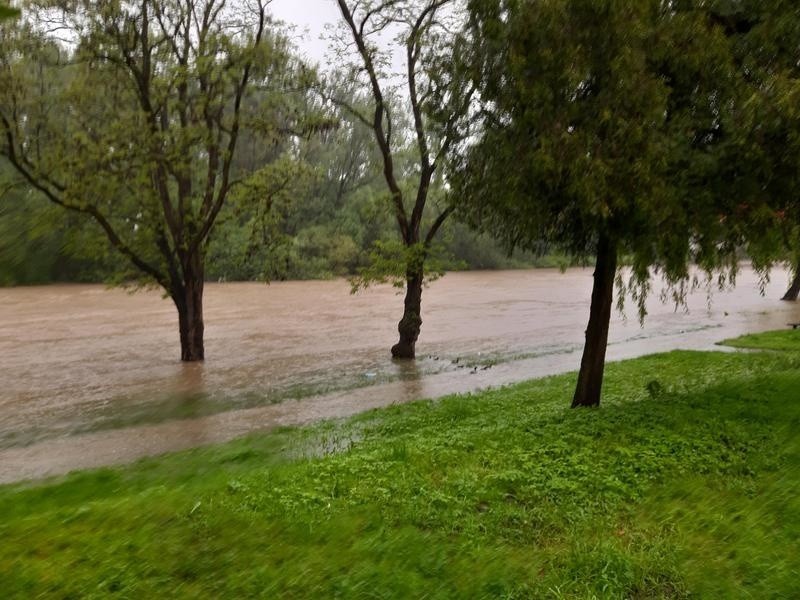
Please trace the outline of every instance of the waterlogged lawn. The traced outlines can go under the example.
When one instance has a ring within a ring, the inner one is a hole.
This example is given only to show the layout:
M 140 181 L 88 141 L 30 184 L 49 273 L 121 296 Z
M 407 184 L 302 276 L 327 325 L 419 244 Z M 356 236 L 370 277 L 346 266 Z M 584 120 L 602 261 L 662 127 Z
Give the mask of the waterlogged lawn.
M 372 412 L 349 421 L 252 437 L 226 445 L 144 461 L 129 468 L 83 473 L 52 484 L 0 488 L 0 579 L 3 597 L 238 598 L 616 598 L 796 598 L 800 573 L 800 417 L 800 353 L 718 353 L 674 352 L 610 365 L 601 410 L 569 410 L 574 375 L 552 377 L 486 393 L 411 404 Z
M 787 329 L 785 330 L 775 331 L 746 335 L 741 337 L 724 341 L 719 343 L 726 345 L 739 348 L 784 351 L 800 352 L 800 330 Z

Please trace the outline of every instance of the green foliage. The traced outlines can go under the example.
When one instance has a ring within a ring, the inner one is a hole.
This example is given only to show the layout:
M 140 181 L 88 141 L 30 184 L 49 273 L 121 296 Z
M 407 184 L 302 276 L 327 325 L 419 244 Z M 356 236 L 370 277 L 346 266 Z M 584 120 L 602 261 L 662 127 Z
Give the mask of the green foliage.
M 800 331 L 793 329 L 788 329 L 784 330 L 745 335 L 734 339 L 723 340 L 720 344 L 738 348 L 764 350 L 787 351 L 800 352 Z
M 800 447 L 797 440 L 800 354 L 750 354 L 676 352 L 608 365 L 606 407 L 601 411 L 571 411 L 565 407 L 575 375 L 552 377 L 494 391 L 372 411 L 349 421 L 255 436 L 224 445 L 145 461 L 129 467 L 76 474 L 57 482 L 1 488 L 0 571 L 6 597 L 57 596 L 101 597 L 124 596 L 307 597 L 676 598 L 791 597 L 796 589 L 800 533 Z M 651 399 L 646 387 L 656 371 L 661 388 L 657 399 Z
M 720 20 L 732 41 L 738 70 L 747 83 L 746 100 L 741 109 L 742 122 L 740 142 L 731 160 L 752 179 L 754 189 L 749 189 L 749 197 L 742 198 L 738 225 L 754 239 L 748 251 L 761 264 L 785 257 L 782 253 L 786 247 L 790 262 L 796 263 L 800 250 L 800 233 L 797 226 L 800 221 L 800 184 L 796 166 L 800 157 L 800 112 L 797 107 L 800 96 L 800 53 L 796 43 L 800 30 L 800 19 L 796 3 L 789 0 L 746 0 L 732 4 Z
M 434 281 L 444 274 L 442 262 L 436 260 L 436 247 L 427 247 L 421 243 L 408 246 L 397 239 L 386 241 L 376 241 L 370 254 L 368 265 L 360 270 L 357 276 L 351 278 L 352 292 L 364 289 L 375 283 L 391 283 L 394 287 L 401 288 L 405 287 L 409 273 L 424 273 L 426 284 Z
M 50 202 L 92 221 L 107 238 L 107 244 L 87 244 L 101 259 L 109 244 L 128 262 L 109 277 L 113 281 L 160 285 L 174 299 L 181 297 L 204 275 L 205 250 L 234 183 L 245 179 L 283 152 L 274 148 L 288 138 L 288 129 L 299 122 L 290 93 L 277 94 L 273 89 L 290 87 L 299 69 L 286 38 L 273 28 L 261 3 L 235 9 L 222 5 L 201 15 L 192 3 L 154 1 L 127 8 L 112 2 L 101 9 L 93 2 L 57 3 L 45 2 L 0 40 L 0 153 L 30 187 Z M 253 141 L 257 135 L 261 147 L 245 156 L 237 145 Z M 58 13 L 58 34 L 52 33 L 50 9 Z
M 659 0 L 639 2 L 472 0 L 468 33 L 473 45 L 461 68 L 471 73 L 480 93 L 480 134 L 475 143 L 452 154 L 450 173 L 461 216 L 479 230 L 491 232 L 509 246 L 540 252 L 543 246 L 555 247 L 577 257 L 593 256 L 599 237 L 605 237 L 630 260 L 636 299 L 644 310 L 644 290 L 653 271 L 659 271 L 678 293 L 689 276 L 688 266 L 693 260 L 706 269 L 735 268 L 735 250 L 742 237 L 733 235 L 721 215 L 728 214 L 732 198 L 725 194 L 734 165 L 725 170 L 740 94 L 728 37 L 711 23 L 702 2 L 674 3 L 668 11 Z M 762 220 L 771 224 L 769 210 Z
M 474 269 L 483 270 L 506 269 L 517 269 L 535 267 L 565 268 L 571 264 L 569 257 L 556 253 L 541 255 L 518 250 L 510 252 L 490 235 L 477 232 L 460 222 L 451 219 L 443 226 L 438 246 L 441 250 L 439 256 L 444 270 Z
M 205 254 L 205 277 L 210 280 L 277 280 L 369 275 L 372 282 L 398 271 L 387 261 L 392 252 L 375 250 L 398 238 L 396 216 L 387 196 L 380 155 L 372 131 L 348 110 L 333 110 L 305 94 L 277 93 L 269 87 L 254 90 L 246 96 L 238 147 L 231 166 L 236 183 L 216 221 Z M 83 132 L 73 135 L 65 132 L 69 119 L 38 130 L 54 137 L 50 155 L 54 173 L 65 155 L 75 183 L 75 194 L 114 196 L 97 203 L 130 247 L 155 265 L 164 266 L 149 226 L 164 229 L 158 200 L 151 191 L 142 129 L 136 120 L 142 117 L 123 86 L 112 85 L 116 100 L 99 106 L 81 90 L 109 85 L 107 71 L 83 73 L 81 65 L 49 65 L 43 75 L 47 99 L 61 98 L 79 110 L 92 110 L 88 117 L 100 119 L 100 125 L 75 123 L 75 128 L 103 134 L 99 140 Z M 20 274 L 6 261 L 0 261 L 0 281 L 5 283 L 66 280 L 123 281 L 142 280 L 134 268 L 109 256 L 109 244 L 93 234 L 102 231 L 73 217 L 56 218 L 51 227 L 44 227 L 17 204 L 16 218 L 7 210 L 0 212 L 0 228 L 26 233 L 14 237 L 13 264 L 25 264 L 28 274 Z M 448 222 L 443 226 L 430 253 L 434 256 L 433 273 L 446 269 L 523 267 L 564 262 L 522 253 L 511 259 L 494 240 Z M 24 51 L 29 63 L 17 65 L 21 71 L 4 73 L 34 97 L 26 99 L 46 110 L 45 99 L 36 100 L 36 69 L 27 69 L 54 48 L 42 48 L 21 32 L 17 44 L 26 40 L 32 45 Z M 192 187 L 201 192 L 205 152 L 196 150 L 200 130 L 192 126 L 192 133 L 174 140 L 167 159 L 194 155 Z M 398 143 L 394 163 L 404 195 L 415 196 L 414 149 Z M 365 101 L 345 78 L 332 77 L 329 92 L 363 110 Z M 129 127 L 141 153 L 128 152 L 109 157 L 104 154 L 108 141 L 119 147 Z M 443 205 L 441 181 L 431 183 L 430 205 Z M 293 74 L 302 89 L 315 74 L 305 69 Z M 280 34 L 276 34 L 276 60 L 287 58 Z M 65 223 L 71 233 L 82 242 L 63 244 Z M 81 165 L 73 165 L 75 144 L 81 144 Z M 398 132 L 410 126 L 396 115 L 394 126 Z M 199 197 L 183 206 L 196 209 Z M 131 235 L 130 224 L 137 220 L 137 232 Z M 286 143 L 287 132 L 295 134 L 290 145 Z M 433 217 L 427 216 L 421 225 L 430 226 Z M 19 257 L 34 257 L 41 253 L 43 259 L 29 260 Z M 436 95 L 446 88 L 436 87 Z
M 15 18 L 19 16 L 20 12 L 18 9 L 4 5 L 5 4 L 0 4 L 0 21 L 3 20 Z
M 308 188 L 311 171 L 309 166 L 287 152 L 248 174 L 232 192 L 230 200 L 233 210 L 220 222 L 217 237 L 209 246 L 209 278 L 221 280 L 258 279 L 269 281 L 284 266 L 291 239 L 285 232 L 284 225 L 297 196 Z
M 304 279 L 324 279 L 334 277 L 356 277 L 368 270 L 372 272 L 369 281 L 373 283 L 390 271 L 370 262 L 380 255 L 375 246 L 385 245 L 384 258 L 397 271 L 399 251 L 392 257 L 390 248 L 396 248 L 396 228 L 381 189 L 365 185 L 343 195 L 337 211 L 327 196 L 320 196 L 316 184 L 318 174 L 308 181 L 307 164 L 288 164 L 286 156 L 273 166 L 263 167 L 277 176 L 284 169 L 305 174 L 283 190 L 247 194 L 243 188 L 235 189 L 230 209 L 221 215 L 209 246 L 206 262 L 206 278 L 211 281 L 238 281 Z M 100 231 L 72 215 L 47 206 L 42 199 L 26 196 L 20 200 L 8 193 L 0 204 L 0 285 L 62 281 L 83 282 L 109 281 L 115 274 L 131 272 L 122 260 L 117 259 Z M 557 254 L 541 256 L 517 251 L 512 257 L 491 237 L 476 233 L 460 223 L 450 222 L 443 226 L 439 243 L 433 245 L 435 271 L 474 269 L 497 269 L 570 266 L 571 259 Z
M 67 281 L 76 282 L 101 280 L 118 268 L 107 242 L 101 232 L 85 221 L 50 204 L 18 183 L 0 178 L 0 286 L 36 284 Z

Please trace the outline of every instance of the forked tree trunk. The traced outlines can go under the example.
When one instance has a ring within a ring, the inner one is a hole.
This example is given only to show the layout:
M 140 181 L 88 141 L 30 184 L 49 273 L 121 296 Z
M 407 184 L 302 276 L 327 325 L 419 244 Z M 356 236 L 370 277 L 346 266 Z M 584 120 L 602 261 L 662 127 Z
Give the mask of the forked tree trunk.
M 181 347 L 181 360 L 187 362 L 204 361 L 204 332 L 203 309 L 203 293 L 204 283 L 202 275 L 195 275 L 191 277 L 186 277 L 186 281 L 178 287 L 172 295 L 173 300 L 177 308 L 179 317 L 179 328 Z
M 391 349 L 392 357 L 398 359 L 415 359 L 415 345 L 419 335 L 422 323 L 421 314 L 421 301 L 423 276 L 421 272 L 416 273 L 410 272 L 407 274 L 403 316 L 398 325 L 399 341 Z
M 782 298 L 782 300 L 787 301 L 795 301 L 798 299 L 798 295 L 800 295 L 800 268 L 795 271 L 795 274 L 791 285 L 785 294 Z
M 585 406 L 596 406 L 600 404 L 611 311 L 613 302 L 613 292 L 617 263 L 617 249 L 615 243 L 603 234 L 598 243 L 589 321 L 585 336 L 585 343 L 578 380 L 573 400 L 572 407 Z

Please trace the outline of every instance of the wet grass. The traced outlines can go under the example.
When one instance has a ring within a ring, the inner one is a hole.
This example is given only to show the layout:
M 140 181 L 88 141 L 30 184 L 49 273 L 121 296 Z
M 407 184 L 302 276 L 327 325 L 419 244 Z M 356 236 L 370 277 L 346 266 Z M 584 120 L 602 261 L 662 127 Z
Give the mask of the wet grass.
M 684 598 L 795 597 L 800 561 L 800 407 L 796 401 L 800 382 L 800 352 L 722 353 L 672 352 L 609 365 L 603 409 L 568 410 L 574 375 L 546 378 L 486 393 L 416 403 L 374 411 L 349 420 L 249 437 L 229 444 L 143 461 L 127 468 L 80 473 L 55 482 L 0 488 L 0 575 L 4 597 L 117 597 L 412 598 Z
M 739 348 L 750 349 L 783 351 L 800 352 L 800 330 L 790 329 L 746 335 L 741 337 L 720 342 L 721 344 Z

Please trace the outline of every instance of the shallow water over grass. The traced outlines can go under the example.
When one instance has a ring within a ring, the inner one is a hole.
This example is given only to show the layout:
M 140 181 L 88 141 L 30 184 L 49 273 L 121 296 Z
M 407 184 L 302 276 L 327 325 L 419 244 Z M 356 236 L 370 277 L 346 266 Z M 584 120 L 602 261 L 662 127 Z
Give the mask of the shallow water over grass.
M 177 320 L 173 306 L 156 292 L 133 294 L 92 285 L 0 289 L 0 481 L 67 471 L 74 468 L 126 462 L 142 456 L 230 439 L 256 429 L 310 422 L 321 418 L 346 416 L 370 408 L 456 392 L 463 392 L 576 369 L 587 315 L 592 271 L 578 268 L 564 273 L 545 270 L 449 274 L 424 291 L 423 328 L 415 364 L 388 360 L 402 298 L 391 287 L 376 288 L 352 297 L 345 281 L 256 284 L 208 284 L 206 299 L 206 363 L 182 364 L 178 361 Z M 800 319 L 800 308 L 778 301 L 787 277 L 776 273 L 765 297 L 760 296 L 754 275 L 745 269 L 734 292 L 715 293 L 710 310 L 704 290 L 690 296 L 688 313 L 652 299 L 644 328 L 640 328 L 633 305 L 628 307 L 628 320 L 614 313 L 609 358 L 616 359 L 676 348 L 708 348 L 722 338 L 778 327 Z
M 55 484 L 0 487 L 0 575 L 7 597 L 108 597 L 457 598 L 791 598 L 796 594 L 800 552 L 800 449 L 796 433 L 800 422 L 796 393 L 800 380 L 800 354 L 675 352 L 610 365 L 603 408 L 571 411 L 567 406 L 573 383 L 571 376 L 551 377 L 477 395 L 450 397 L 374 411 L 345 422 L 330 422 L 241 439 L 222 446 L 198 449 L 124 467 L 77 474 Z

